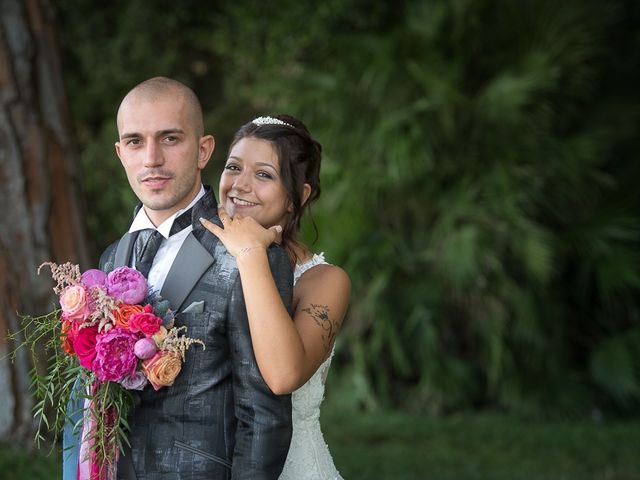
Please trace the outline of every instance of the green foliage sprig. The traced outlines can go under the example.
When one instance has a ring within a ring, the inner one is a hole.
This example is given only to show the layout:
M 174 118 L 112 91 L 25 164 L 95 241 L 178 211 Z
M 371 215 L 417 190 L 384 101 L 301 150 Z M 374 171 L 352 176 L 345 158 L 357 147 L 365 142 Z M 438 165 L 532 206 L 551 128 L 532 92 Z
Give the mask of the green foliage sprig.
M 92 407 L 73 424 L 73 433 L 79 437 L 82 432 L 82 426 L 87 414 L 101 421 L 95 422 L 96 427 L 87 433 L 87 442 L 95 444 L 93 451 L 99 464 L 111 469 L 115 466 L 116 452 L 121 451 L 125 443 L 128 444 L 126 433 L 128 429 L 127 416 L 134 402 L 131 393 L 112 382 L 99 382 L 93 374 L 80 365 L 77 356 L 68 354 L 61 349 L 62 324 L 60 320 L 61 310 L 57 309 L 44 316 L 22 316 L 22 329 L 16 332 L 9 332 L 8 338 L 18 346 L 9 354 L 14 361 L 20 349 L 26 349 L 32 360 L 34 366 L 30 371 L 30 389 L 36 401 L 32 411 L 36 424 L 34 440 L 37 447 L 41 448 L 43 444 L 50 443 L 50 452 L 53 450 L 65 427 L 79 413 L 84 411 L 85 399 Z M 46 367 L 41 367 L 43 354 L 46 359 Z
M 67 355 L 59 348 L 59 341 L 61 333 L 61 324 L 59 320 L 61 310 L 57 309 L 43 316 L 22 316 L 21 321 L 23 328 L 17 332 L 9 332 L 8 338 L 19 346 L 10 354 L 13 361 L 19 350 L 23 348 L 27 350 L 34 366 L 30 371 L 30 388 L 36 400 L 33 410 L 34 418 L 36 422 L 35 443 L 40 448 L 47 438 L 46 433 L 53 434 L 55 443 L 69 418 L 66 409 L 74 383 L 80 374 L 82 369 L 76 358 Z M 45 354 L 45 363 L 40 357 Z M 46 365 L 42 373 L 42 365 Z

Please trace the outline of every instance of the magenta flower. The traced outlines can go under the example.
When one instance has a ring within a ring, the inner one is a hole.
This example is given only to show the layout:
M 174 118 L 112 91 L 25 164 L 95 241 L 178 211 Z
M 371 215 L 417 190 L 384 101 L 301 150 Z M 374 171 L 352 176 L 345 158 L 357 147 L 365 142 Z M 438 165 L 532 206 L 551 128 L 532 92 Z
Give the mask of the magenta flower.
M 120 381 L 125 377 L 133 375 L 136 369 L 138 360 L 134 353 L 135 344 L 141 336 L 121 328 L 116 327 L 103 334 L 99 335 L 95 347 L 96 355 L 93 361 L 93 369 L 99 381 Z
M 163 320 L 153 314 L 153 308 L 149 305 L 145 305 L 143 312 L 132 314 L 129 319 L 129 329 L 133 332 L 141 332 L 149 337 L 155 334 L 159 330 Z
M 145 337 L 137 341 L 134 348 L 134 352 L 136 356 L 140 359 L 145 360 L 150 358 L 154 356 L 157 350 L 156 341 L 149 337 Z
M 82 274 L 81 278 L 81 282 L 85 287 L 90 288 L 94 286 L 104 287 L 107 276 L 102 270 L 96 269 L 89 269 Z
M 107 293 L 111 296 L 116 298 L 126 304 L 134 305 L 140 303 L 148 295 L 148 285 L 144 276 L 138 271 L 129 267 L 124 266 L 115 269 L 107 275 L 106 282 Z

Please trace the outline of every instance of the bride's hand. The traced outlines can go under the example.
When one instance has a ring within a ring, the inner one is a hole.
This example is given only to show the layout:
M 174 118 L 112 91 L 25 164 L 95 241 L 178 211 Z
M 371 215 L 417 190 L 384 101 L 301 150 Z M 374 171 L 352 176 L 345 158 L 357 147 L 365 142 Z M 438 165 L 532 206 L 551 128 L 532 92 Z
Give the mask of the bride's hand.
M 256 220 L 251 217 L 244 217 L 237 213 L 233 218 L 229 217 L 224 209 L 221 205 L 218 209 L 218 213 L 224 228 L 222 228 L 215 224 L 203 218 L 199 218 L 203 226 L 222 241 L 229 253 L 235 257 L 240 253 L 259 248 L 266 250 L 270 244 L 280 240 L 281 226 L 277 225 L 267 229 L 260 225 Z

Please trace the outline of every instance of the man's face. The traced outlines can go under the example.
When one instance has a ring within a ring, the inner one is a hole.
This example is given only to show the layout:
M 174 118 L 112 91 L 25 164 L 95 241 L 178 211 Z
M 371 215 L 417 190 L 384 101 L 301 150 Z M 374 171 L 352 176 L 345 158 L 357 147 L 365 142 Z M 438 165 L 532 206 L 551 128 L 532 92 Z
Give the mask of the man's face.
M 123 102 L 118 115 L 119 140 L 116 144 L 116 151 L 126 172 L 131 187 L 144 206 L 148 216 L 156 226 L 177 211 L 187 206 L 199 191 L 201 183 L 200 173 L 208 161 L 213 150 L 213 140 L 211 136 L 199 137 L 190 108 L 180 95 L 176 94 L 152 99 L 133 96 Z

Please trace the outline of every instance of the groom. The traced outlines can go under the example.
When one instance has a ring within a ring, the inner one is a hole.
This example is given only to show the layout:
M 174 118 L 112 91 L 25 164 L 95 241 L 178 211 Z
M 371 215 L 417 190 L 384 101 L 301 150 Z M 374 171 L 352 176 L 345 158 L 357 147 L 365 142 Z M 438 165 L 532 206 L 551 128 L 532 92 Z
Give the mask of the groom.
M 157 77 L 138 84 L 126 95 L 119 108 L 117 118 L 119 137 L 116 148 L 132 189 L 141 202 L 129 231 L 102 254 L 100 268 L 109 269 L 123 265 L 133 265 L 147 276 L 151 287 L 168 300 L 176 313 L 176 326 L 187 326 L 187 335 L 203 341 L 207 348 L 189 348 L 182 370 L 173 386 L 156 391 L 150 388 L 144 389 L 129 419 L 131 449 L 126 451 L 118 463 L 118 478 L 146 480 L 165 479 L 276 479 L 282 469 L 291 437 L 291 396 L 276 396 L 268 388 L 259 372 L 253 353 L 241 283 L 235 261 L 216 237 L 202 227 L 199 218 L 203 217 L 221 225 L 213 192 L 201 184 L 201 172 L 208 162 L 214 149 L 214 137 L 204 134 L 201 106 L 193 91 L 175 80 Z M 283 301 L 290 306 L 292 291 L 291 268 L 286 255 L 279 246 L 269 248 L 270 266 Z

